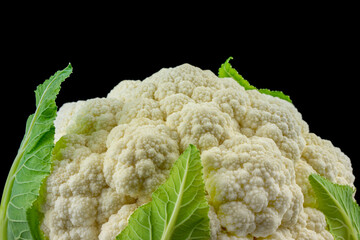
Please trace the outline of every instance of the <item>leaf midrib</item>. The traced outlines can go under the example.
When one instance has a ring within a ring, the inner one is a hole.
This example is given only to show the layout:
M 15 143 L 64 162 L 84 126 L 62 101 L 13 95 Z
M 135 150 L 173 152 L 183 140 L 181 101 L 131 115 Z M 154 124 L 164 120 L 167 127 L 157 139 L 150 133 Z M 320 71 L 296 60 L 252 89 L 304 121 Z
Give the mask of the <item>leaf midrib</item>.
M 179 193 L 174 209 L 173 214 L 171 215 L 169 223 L 166 225 L 165 226 L 165 230 L 162 235 L 161 240 L 170 240 L 172 235 L 179 211 L 180 211 L 182 201 L 182 197 L 184 193 L 185 186 L 188 173 L 188 170 L 190 158 L 192 152 L 192 148 L 189 152 L 189 153 L 187 156 L 185 173 L 182 179 L 182 184 L 181 182 Z

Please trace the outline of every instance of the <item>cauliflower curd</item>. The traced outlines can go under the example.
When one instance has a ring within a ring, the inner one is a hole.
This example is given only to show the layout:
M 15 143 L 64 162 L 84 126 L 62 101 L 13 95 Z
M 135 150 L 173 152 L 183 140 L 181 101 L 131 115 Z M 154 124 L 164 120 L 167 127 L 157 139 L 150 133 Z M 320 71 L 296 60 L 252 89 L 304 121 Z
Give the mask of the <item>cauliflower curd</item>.
M 56 130 L 53 168 L 46 185 L 46 198 L 43 207 L 44 217 L 41 228 L 50 240 L 84 239 L 91 240 L 113 240 L 127 224 L 127 219 L 137 207 L 151 200 L 151 193 L 167 179 L 172 164 L 190 143 L 199 149 L 204 169 L 204 178 L 207 196 L 210 206 L 211 239 L 286 239 L 310 240 L 334 239 L 328 231 L 324 215 L 314 208 L 314 194 L 308 179 L 309 174 L 317 173 L 333 182 L 353 186 L 354 178 L 349 158 L 331 143 L 309 132 L 309 128 L 293 104 L 281 99 L 260 93 L 256 90 L 246 90 L 231 78 L 219 78 L 210 71 L 197 68 L 186 63 L 174 68 L 163 69 L 142 81 L 123 80 L 106 97 L 64 104 L 59 111 L 55 124 Z

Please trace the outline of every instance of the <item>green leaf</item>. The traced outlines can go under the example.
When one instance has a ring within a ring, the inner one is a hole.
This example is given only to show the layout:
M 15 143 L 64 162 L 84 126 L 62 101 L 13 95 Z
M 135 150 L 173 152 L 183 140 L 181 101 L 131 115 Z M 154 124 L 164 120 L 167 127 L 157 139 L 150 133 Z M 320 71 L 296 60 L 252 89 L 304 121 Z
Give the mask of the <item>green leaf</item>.
M 39 239 L 40 234 L 40 224 L 34 220 L 42 216 L 37 216 L 34 211 L 30 211 L 38 203 L 37 199 L 40 193 L 45 178 L 50 174 L 51 164 L 51 155 L 54 145 L 54 121 L 56 116 L 57 108 L 55 101 L 56 97 L 60 90 L 60 84 L 72 73 L 72 66 L 69 64 L 65 69 L 57 72 L 42 84 L 35 89 L 36 107 L 35 113 L 29 116 L 26 123 L 25 134 L 18 151 L 7 178 L 3 192 L 0 209 L 0 238 L 9 240 L 18 239 Z
M 335 184 L 320 176 L 312 173 L 309 177 L 310 184 L 314 190 L 317 200 L 317 208 L 325 215 L 330 231 L 336 240 L 360 240 L 360 208 L 353 198 L 354 190 L 350 187 L 346 185 L 341 185 Z
M 128 239 L 135 240 L 148 240 L 146 239 L 159 240 L 210 239 L 210 229 L 208 213 L 209 206 L 205 197 L 205 191 L 204 182 L 202 176 L 202 166 L 199 152 L 194 145 L 190 145 L 173 165 L 168 180 L 156 190 L 152 195 L 152 201 L 138 208 L 129 218 L 128 225 L 117 237 L 118 240 Z
M 239 84 L 245 88 L 245 90 L 257 90 L 261 93 L 273 96 L 287 101 L 291 103 L 293 103 L 292 102 L 289 96 L 280 91 L 274 91 L 267 89 L 258 89 L 254 86 L 253 86 L 238 73 L 236 69 L 232 68 L 231 63 L 230 65 L 229 61 L 234 58 L 230 57 L 229 57 L 221 66 L 218 71 L 218 77 L 223 78 L 228 77 L 232 78 L 238 82 Z

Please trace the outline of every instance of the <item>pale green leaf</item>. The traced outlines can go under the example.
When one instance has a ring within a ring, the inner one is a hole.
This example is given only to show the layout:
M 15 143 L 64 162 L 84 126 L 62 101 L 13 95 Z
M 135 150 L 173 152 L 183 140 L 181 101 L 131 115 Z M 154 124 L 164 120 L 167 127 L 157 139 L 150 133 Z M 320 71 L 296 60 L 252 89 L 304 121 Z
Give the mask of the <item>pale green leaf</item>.
M 168 180 L 156 190 L 152 195 L 152 201 L 138 208 L 131 216 L 129 220 L 128 225 L 117 237 L 118 240 L 128 239 L 135 240 L 176 240 L 195 239 L 202 240 L 209 239 L 210 235 L 209 217 L 208 216 L 209 206 L 205 197 L 205 193 L 204 182 L 202 176 L 202 166 L 199 152 L 194 145 L 190 145 L 173 165 Z
M 45 178 L 49 175 L 51 166 L 51 153 L 54 146 L 54 120 L 56 116 L 57 108 L 55 101 L 56 97 L 60 90 L 60 84 L 73 72 L 70 63 L 65 69 L 57 72 L 42 84 L 38 86 L 35 92 L 36 100 L 36 108 L 35 113 L 29 116 L 26 123 L 25 134 L 17 154 L 10 170 L 2 195 L 0 211 L 0 237 L 5 240 L 22 239 L 39 239 L 40 233 L 39 224 L 35 224 L 31 221 L 38 216 L 34 215 L 29 219 L 29 211 L 33 206 L 40 193 L 42 184 Z
M 218 77 L 223 78 L 228 77 L 232 78 L 237 81 L 240 85 L 244 87 L 245 90 L 257 90 L 261 93 L 273 96 L 287 101 L 291 103 L 293 103 L 292 102 L 289 96 L 280 91 L 275 91 L 267 89 L 258 89 L 254 86 L 252 85 L 238 73 L 236 69 L 232 67 L 229 61 L 234 58 L 230 57 L 221 65 L 221 66 L 218 71 Z
M 360 208 L 353 198 L 354 190 L 350 187 L 346 185 L 341 185 L 335 184 L 320 176 L 312 173 L 309 177 L 310 183 L 315 193 L 317 201 L 317 208 L 325 215 L 330 231 L 336 240 L 360 240 Z

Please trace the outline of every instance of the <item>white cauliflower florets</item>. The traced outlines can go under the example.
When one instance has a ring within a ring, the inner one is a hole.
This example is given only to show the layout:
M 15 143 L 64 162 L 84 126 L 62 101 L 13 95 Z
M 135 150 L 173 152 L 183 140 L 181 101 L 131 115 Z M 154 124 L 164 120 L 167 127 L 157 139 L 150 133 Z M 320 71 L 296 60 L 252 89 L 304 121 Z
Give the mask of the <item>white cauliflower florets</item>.
M 251 90 L 247 91 L 231 78 L 219 78 L 210 71 L 204 71 L 187 63 L 174 68 L 163 69 L 142 81 L 122 81 L 105 97 L 65 104 L 59 111 L 55 124 L 56 129 L 55 138 L 56 143 L 53 168 L 46 185 L 46 201 L 43 207 L 44 219 L 41 228 L 51 240 L 63 239 L 112 240 L 127 224 L 128 218 L 137 207 L 151 200 L 151 193 L 167 179 L 172 164 L 189 144 L 194 144 L 200 150 L 204 171 L 205 186 L 210 207 L 211 238 L 220 240 L 275 239 L 301 240 L 306 239 L 333 239 L 327 229 L 324 214 L 314 209 L 314 195 L 307 178 L 310 173 L 317 173 L 336 183 L 353 185 L 354 178 L 349 158 L 327 141 L 310 132 L 297 109 L 290 102 Z

